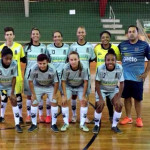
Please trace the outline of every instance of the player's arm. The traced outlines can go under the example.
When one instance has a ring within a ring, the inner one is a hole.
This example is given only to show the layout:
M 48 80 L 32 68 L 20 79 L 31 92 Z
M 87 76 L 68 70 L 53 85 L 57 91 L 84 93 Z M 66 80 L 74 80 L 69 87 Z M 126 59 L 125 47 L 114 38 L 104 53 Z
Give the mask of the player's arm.
M 16 79 L 16 77 L 13 77 L 12 80 L 12 84 L 11 95 L 14 95 L 15 91 Z
M 37 99 L 36 96 L 34 88 L 34 85 L 32 80 L 29 80 L 29 87 L 31 91 L 32 95 L 32 99 L 35 100 Z

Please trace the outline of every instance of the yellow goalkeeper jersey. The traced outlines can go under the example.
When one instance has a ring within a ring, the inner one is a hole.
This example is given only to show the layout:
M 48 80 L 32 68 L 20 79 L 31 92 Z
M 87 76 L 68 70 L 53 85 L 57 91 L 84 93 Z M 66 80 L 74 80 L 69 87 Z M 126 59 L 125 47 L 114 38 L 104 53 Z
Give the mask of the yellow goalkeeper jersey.
M 8 47 L 12 50 L 13 54 L 13 59 L 17 61 L 18 69 L 18 75 L 16 79 L 16 81 L 20 81 L 23 80 L 21 70 L 21 66 L 20 59 L 24 57 L 25 57 L 24 51 L 22 45 L 16 42 L 13 42 L 13 45 L 10 47 Z M 0 47 L 0 59 L 1 57 L 1 50 L 2 50 L 4 46 L 6 46 L 5 42 L 4 45 L 3 43 Z
M 117 56 L 117 60 L 120 61 L 121 59 L 121 55 L 119 50 L 118 47 L 112 44 L 109 45 L 111 46 L 107 49 L 104 49 L 101 44 L 97 44 L 94 49 L 94 50 L 96 57 L 97 61 L 96 70 L 98 66 L 102 65 L 105 61 L 105 56 L 108 52 L 108 51 L 111 47 L 115 52 Z

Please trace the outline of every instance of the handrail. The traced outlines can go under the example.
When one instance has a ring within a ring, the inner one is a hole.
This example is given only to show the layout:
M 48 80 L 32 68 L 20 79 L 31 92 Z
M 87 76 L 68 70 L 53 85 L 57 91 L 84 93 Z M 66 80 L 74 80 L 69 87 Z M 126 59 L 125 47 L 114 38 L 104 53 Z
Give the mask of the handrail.
M 147 43 L 150 43 L 150 40 L 145 32 L 143 27 L 139 19 L 136 20 L 136 21 L 138 29 L 139 29 L 139 33 L 143 35 L 144 35 L 145 39 Z
M 109 19 L 113 19 L 114 21 L 113 20 L 114 28 L 115 30 L 115 17 L 116 19 L 115 14 L 113 10 L 112 6 L 110 6 L 109 15 Z

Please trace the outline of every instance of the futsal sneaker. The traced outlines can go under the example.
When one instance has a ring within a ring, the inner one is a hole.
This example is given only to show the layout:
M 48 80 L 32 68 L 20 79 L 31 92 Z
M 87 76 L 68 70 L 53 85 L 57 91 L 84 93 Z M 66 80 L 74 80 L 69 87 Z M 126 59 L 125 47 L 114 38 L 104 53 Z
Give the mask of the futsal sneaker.
M 120 123 L 121 125 L 130 124 L 134 121 L 133 120 L 132 118 L 125 117 Z
M 85 123 L 89 124 L 90 123 L 92 122 L 86 117 Z
M 55 132 L 59 132 L 59 130 L 56 124 L 52 125 L 51 126 L 51 130 Z
M 72 116 L 71 122 L 74 123 L 78 122 L 77 121 L 77 116 Z
M 121 134 L 122 132 L 117 126 L 116 127 L 112 127 L 111 130 L 115 132 L 116 133 L 117 133 Z
M 39 116 L 39 122 L 41 123 L 45 123 L 45 120 L 43 116 Z
M 33 131 L 38 129 L 37 125 L 32 124 L 28 130 L 28 132 L 33 132 Z
M 23 131 L 19 124 L 15 126 L 15 128 L 18 133 L 22 133 Z
M 51 121 L 51 116 L 46 116 L 45 123 L 49 124 Z
M 0 117 L 0 121 L 1 123 L 5 122 L 5 119 L 2 117 Z
M 19 123 L 22 124 L 24 123 L 23 118 L 24 117 L 19 117 Z
M 98 134 L 100 129 L 100 127 L 96 125 L 95 125 L 93 129 L 93 133 L 96 134 Z
M 65 124 L 61 127 L 61 131 L 65 131 L 69 128 L 69 124 Z
M 136 121 L 136 126 L 139 127 L 143 127 L 143 123 L 141 118 L 137 118 Z
M 27 116 L 26 119 L 26 123 L 31 123 L 31 116 Z
M 88 132 L 89 131 L 89 127 L 88 129 L 86 125 L 80 125 L 80 129 L 85 132 Z

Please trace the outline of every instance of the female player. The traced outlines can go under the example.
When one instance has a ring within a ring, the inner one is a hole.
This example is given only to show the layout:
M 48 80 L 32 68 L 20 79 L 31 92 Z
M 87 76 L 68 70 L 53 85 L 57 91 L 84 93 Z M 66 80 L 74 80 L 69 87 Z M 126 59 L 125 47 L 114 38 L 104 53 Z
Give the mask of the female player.
M 29 86 L 31 90 L 32 96 L 31 116 L 32 120 L 32 124 L 30 128 L 29 127 L 28 132 L 31 132 L 37 129 L 37 109 L 38 105 L 41 100 L 41 97 L 45 94 L 47 94 L 49 99 L 51 103 L 51 107 L 52 121 L 51 129 L 55 132 L 57 132 L 59 131 L 56 125 L 58 109 L 58 107 L 56 99 L 56 95 L 59 83 L 58 82 L 58 78 L 57 73 L 53 65 L 52 64 L 48 64 L 49 60 L 46 54 L 40 54 L 37 58 L 37 63 L 31 70 L 29 76 Z
M 17 68 L 17 64 L 15 60 L 12 60 L 13 56 L 13 53 L 11 49 L 10 49 L 6 46 L 4 46 L 1 52 L 1 57 L 2 59 L 0 61 L 0 91 L 4 90 L 7 91 L 7 95 L 9 98 L 10 99 L 13 110 L 14 117 L 15 123 L 15 127 L 17 132 L 22 132 L 22 130 L 19 124 L 19 109 L 17 105 L 17 100 L 15 94 L 16 77 L 18 74 Z M 0 94 L 1 95 L 2 95 L 1 91 Z
M 122 67 L 121 65 L 116 63 L 116 55 L 113 49 L 110 49 L 106 55 L 105 56 L 105 64 L 102 65 L 97 68 L 96 77 L 96 108 L 94 116 L 95 116 L 95 125 L 93 129 L 93 133 L 98 133 L 99 131 L 99 124 L 101 119 L 102 113 L 104 106 L 105 102 L 104 101 L 106 97 L 107 95 L 115 108 L 114 114 L 113 115 L 112 130 L 117 133 L 121 133 L 120 129 L 117 126 L 119 120 L 121 116 L 121 112 L 122 108 L 123 105 L 121 101 L 121 97 L 124 85 L 124 80 Z M 120 86 L 118 88 L 118 82 L 120 82 Z
M 86 127 L 85 122 L 88 109 L 87 104 L 88 104 L 87 95 L 88 82 L 89 78 L 89 73 L 88 68 L 85 68 L 80 62 L 79 55 L 77 52 L 73 51 L 69 53 L 69 63 L 67 63 L 64 67 L 62 74 L 62 87 L 64 96 L 62 98 L 62 112 L 63 116 L 64 124 L 61 129 L 61 131 L 66 131 L 69 126 L 69 120 L 68 122 L 69 114 L 69 109 L 67 100 L 69 100 L 72 96 L 73 95 L 77 95 L 81 103 L 80 114 L 80 127 L 83 131 L 87 132 L 90 130 Z
M 40 39 L 40 33 L 39 29 L 35 28 L 32 28 L 31 33 L 31 39 L 30 43 L 27 43 L 24 48 L 25 53 L 26 55 L 27 61 L 25 73 L 24 80 L 24 92 L 27 96 L 27 100 L 26 102 L 27 108 L 27 112 L 26 123 L 30 123 L 31 121 L 31 93 L 28 82 L 28 78 L 30 69 L 36 64 L 37 64 L 37 57 L 38 55 L 44 53 L 42 54 L 46 54 L 46 46 L 39 41 Z M 39 121 L 41 122 L 45 122 L 45 120 L 42 114 L 43 114 L 43 100 L 41 100 L 39 104 Z
M 94 60 L 95 60 L 95 56 L 94 51 L 92 44 L 91 45 L 88 41 L 87 43 L 85 39 L 86 35 L 86 32 L 85 27 L 80 26 L 80 28 L 79 26 L 76 33 L 77 37 L 77 42 L 73 43 L 70 47 L 70 51 L 74 51 L 78 52 L 78 55 L 79 53 L 81 63 L 85 66 L 84 67 L 88 68 L 88 69 L 90 73 L 90 62 Z M 72 99 L 71 103 L 72 101 L 72 122 L 76 122 L 76 100 L 77 96 L 75 95 L 73 95 Z M 88 92 L 90 95 L 91 89 L 91 83 L 90 78 L 89 76 L 88 88 Z M 87 117 L 86 119 L 86 123 L 90 123 L 89 119 Z
M 110 44 L 111 35 L 110 32 L 106 31 L 104 31 L 100 33 L 100 42 L 102 43 L 97 44 L 94 49 L 94 50 L 96 57 L 96 63 L 97 61 L 96 69 L 105 62 L 105 56 L 108 52 L 111 47 L 115 52 L 117 57 L 118 62 L 119 61 L 121 60 L 121 55 L 119 50 L 117 46 L 112 44 Z M 109 112 L 109 119 L 112 123 L 113 113 L 113 105 L 111 103 L 109 98 L 108 97 L 107 95 L 106 100 L 107 105 Z
M 47 46 L 48 55 L 49 55 L 51 59 L 51 63 L 53 64 L 57 71 L 59 79 L 59 90 L 62 96 L 61 80 L 61 78 L 62 70 L 66 62 L 68 54 L 69 49 L 69 45 L 64 43 L 63 42 L 63 36 L 61 32 L 59 31 L 54 31 L 52 35 L 53 39 L 53 43 L 48 45 Z M 50 123 L 50 115 L 48 109 L 48 107 L 50 111 L 50 107 L 48 99 L 47 100 L 47 114 L 46 123 Z

